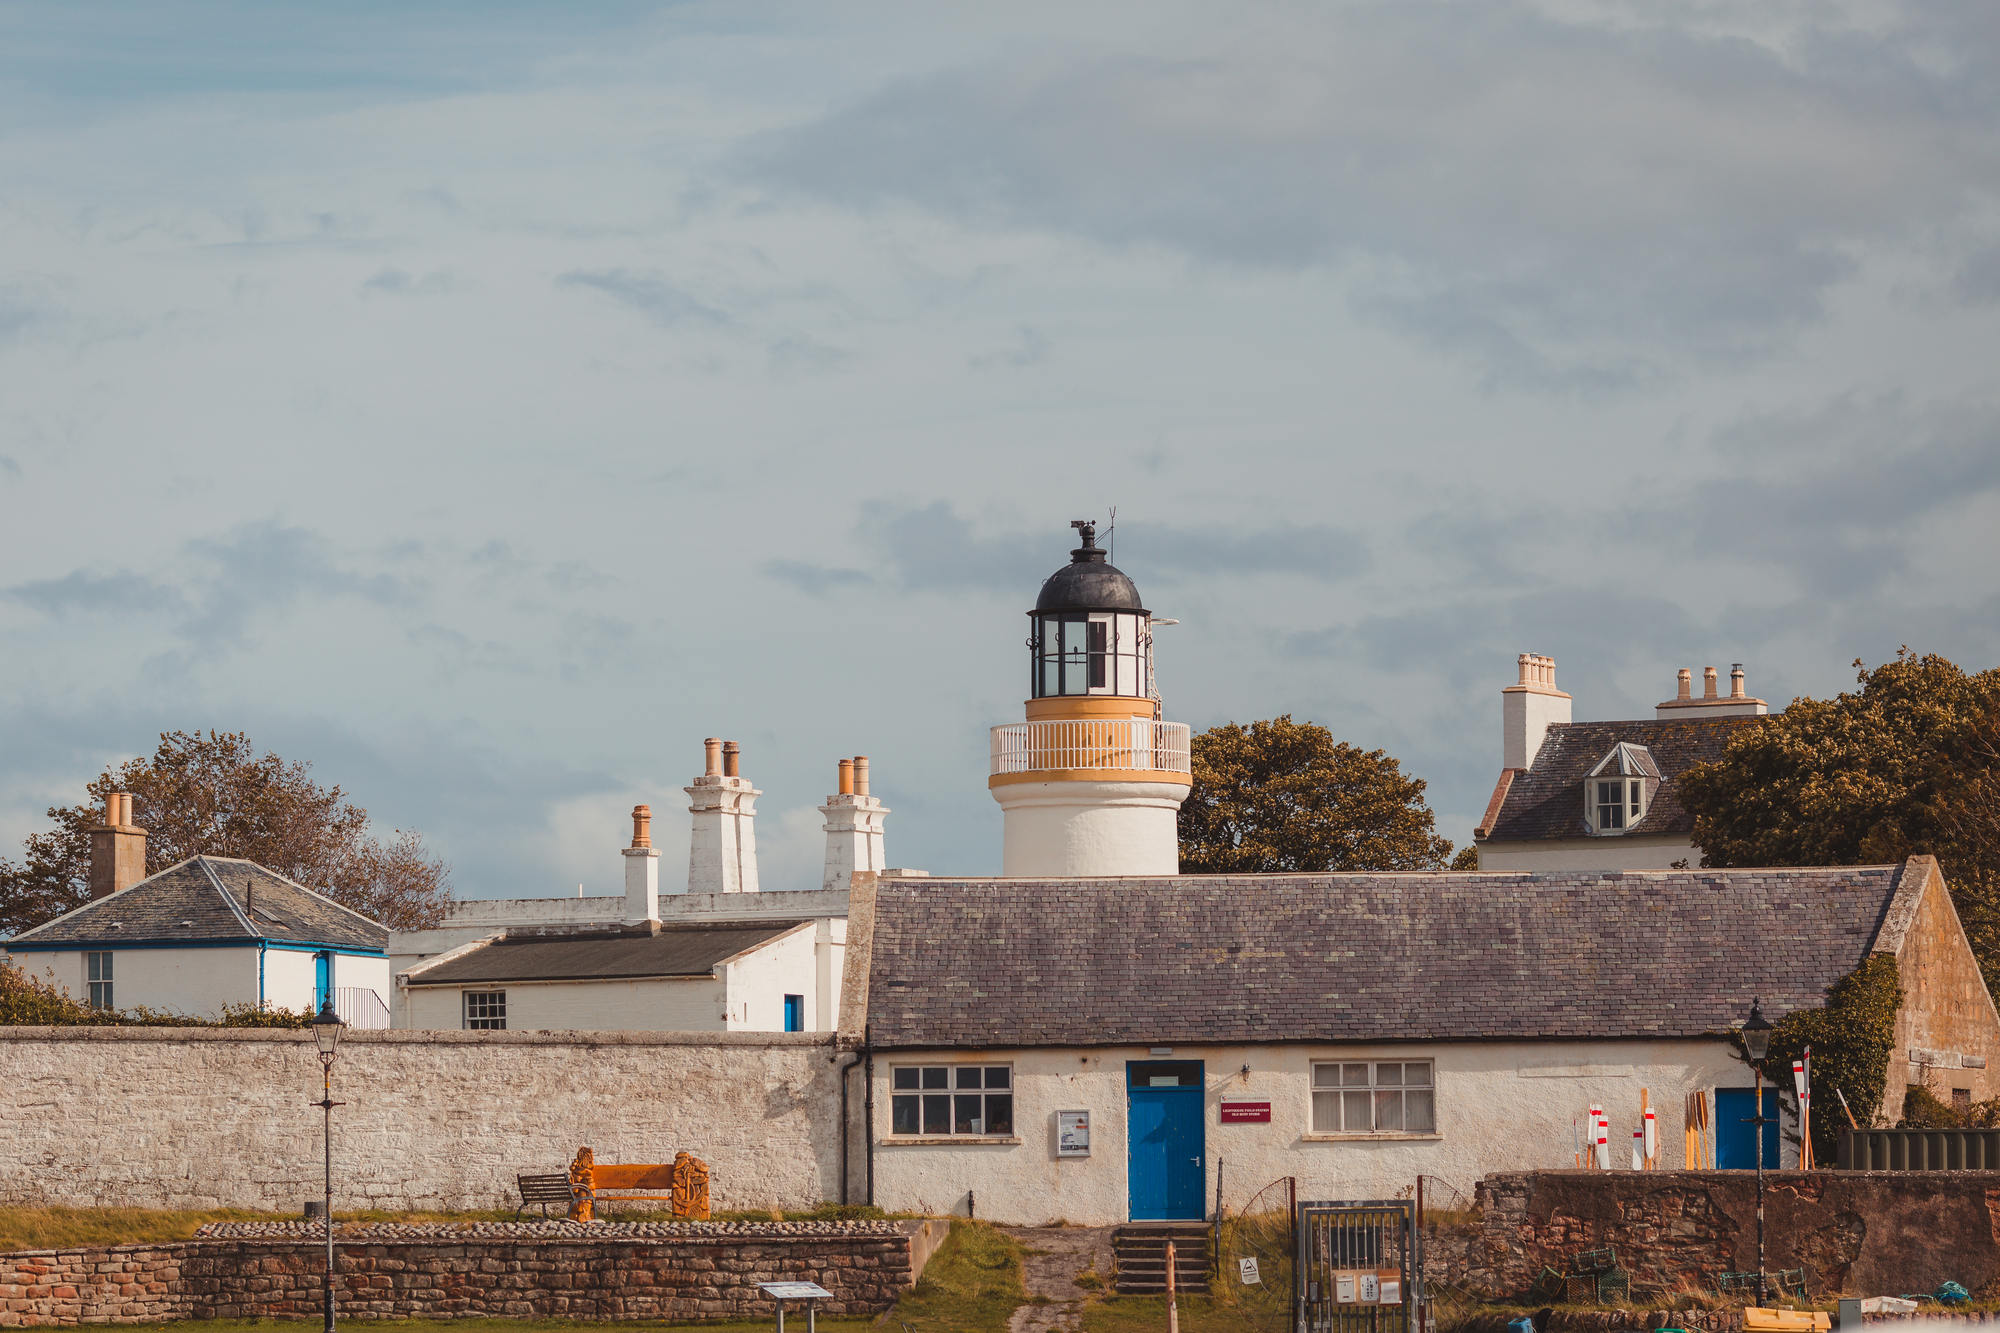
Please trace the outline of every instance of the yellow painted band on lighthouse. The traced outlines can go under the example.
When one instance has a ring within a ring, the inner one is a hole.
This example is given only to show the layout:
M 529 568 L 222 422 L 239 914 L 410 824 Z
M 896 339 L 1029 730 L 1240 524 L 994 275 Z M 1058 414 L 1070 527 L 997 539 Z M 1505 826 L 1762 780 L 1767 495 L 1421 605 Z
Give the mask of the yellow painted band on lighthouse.
M 1027 700 L 1025 704 L 1025 720 L 1030 722 L 1064 720 L 1113 719 L 1153 719 L 1156 704 L 1151 699 L 1128 696 L 1104 695 L 1066 695 Z

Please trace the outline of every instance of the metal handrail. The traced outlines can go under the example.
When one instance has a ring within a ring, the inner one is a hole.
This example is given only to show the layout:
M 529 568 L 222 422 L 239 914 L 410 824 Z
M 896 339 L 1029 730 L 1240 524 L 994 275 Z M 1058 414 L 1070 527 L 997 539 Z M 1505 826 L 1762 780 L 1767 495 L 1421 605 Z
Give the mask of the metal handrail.
M 390 1012 L 378 993 L 369 987 L 335 987 L 333 996 L 335 1012 L 351 1029 L 386 1029 L 390 1027 Z
M 991 728 L 991 774 L 998 775 L 1046 771 L 1099 769 L 1189 774 L 1191 729 L 1187 724 L 1159 722 L 1142 718 L 1061 720 L 1005 724 Z

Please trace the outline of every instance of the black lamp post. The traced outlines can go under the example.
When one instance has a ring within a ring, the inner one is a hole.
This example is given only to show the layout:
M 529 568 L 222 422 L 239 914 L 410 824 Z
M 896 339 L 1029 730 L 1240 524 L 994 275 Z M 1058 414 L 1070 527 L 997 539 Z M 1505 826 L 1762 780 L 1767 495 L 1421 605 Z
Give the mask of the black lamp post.
M 324 1301 L 324 1333 L 335 1333 L 334 1269 L 335 1265 L 331 1197 L 331 1109 L 340 1104 L 331 1099 L 331 1072 L 341 1033 L 346 1025 L 334 1011 L 330 992 L 311 1023 L 319 1058 L 323 1068 L 323 1099 L 315 1104 L 322 1108 L 324 1117 L 325 1170 L 323 1208 L 326 1250 L 323 1297 Z
M 1756 1072 L 1755 1114 L 1748 1120 L 1753 1126 L 1753 1141 L 1757 1175 L 1757 1286 L 1759 1307 L 1766 1306 L 1764 1181 L 1763 1174 L 1763 1127 L 1771 1121 L 1762 1115 L 1762 1063 L 1768 1054 L 1774 1026 L 1761 1014 L 1760 1001 L 1754 999 L 1751 1013 L 1741 1030 L 1745 1051 Z

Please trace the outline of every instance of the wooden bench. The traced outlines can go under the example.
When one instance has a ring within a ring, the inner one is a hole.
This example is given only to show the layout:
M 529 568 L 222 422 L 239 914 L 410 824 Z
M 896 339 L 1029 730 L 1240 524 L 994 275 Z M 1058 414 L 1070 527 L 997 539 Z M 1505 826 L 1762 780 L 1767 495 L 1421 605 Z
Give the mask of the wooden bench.
M 540 1205 L 544 1219 L 548 1217 L 548 1204 L 561 1203 L 567 1211 L 573 1200 L 569 1177 L 565 1174 L 517 1174 L 517 1186 L 522 1202 L 516 1213 L 517 1221 L 527 1205 Z
M 570 1198 L 569 1217 L 582 1222 L 594 1221 L 596 1205 L 630 1201 L 669 1202 L 672 1217 L 693 1220 L 710 1219 L 709 1170 L 701 1161 L 685 1150 L 677 1154 L 672 1165 L 596 1163 L 592 1149 L 583 1146 L 569 1168 L 567 1182 Z

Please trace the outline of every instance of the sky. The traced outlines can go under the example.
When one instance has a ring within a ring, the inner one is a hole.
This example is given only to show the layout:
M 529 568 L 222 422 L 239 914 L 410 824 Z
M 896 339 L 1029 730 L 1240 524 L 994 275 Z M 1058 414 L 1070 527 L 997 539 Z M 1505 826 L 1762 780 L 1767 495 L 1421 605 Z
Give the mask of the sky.
M 1161 617 L 1157 672 L 1167 716 L 1198 728 L 1289 713 L 1403 762 L 1454 842 L 1467 842 L 1500 766 L 1499 696 L 1521 651 L 1551 654 L 1580 719 L 1649 717 L 1682 668 L 1743 662 L 1756 696 L 1830 695 L 1905 644 L 1976 668 L 2000 664 L 2000 82 L 2000 8 L 1949 3 L 1004 4 L 76 4 L 0 3 L 0 856 L 103 769 L 175 729 L 242 729 L 446 857 L 462 897 L 618 892 L 631 805 L 650 802 L 673 883 L 705 735 L 742 742 L 768 889 L 817 885 L 822 802 L 841 755 L 870 754 L 893 864 L 968 875 L 999 870 L 1000 814 L 985 791 L 987 727 L 1021 718 L 1027 608 L 1073 543 L 1072 518 L 1115 519 L 1115 558 Z

